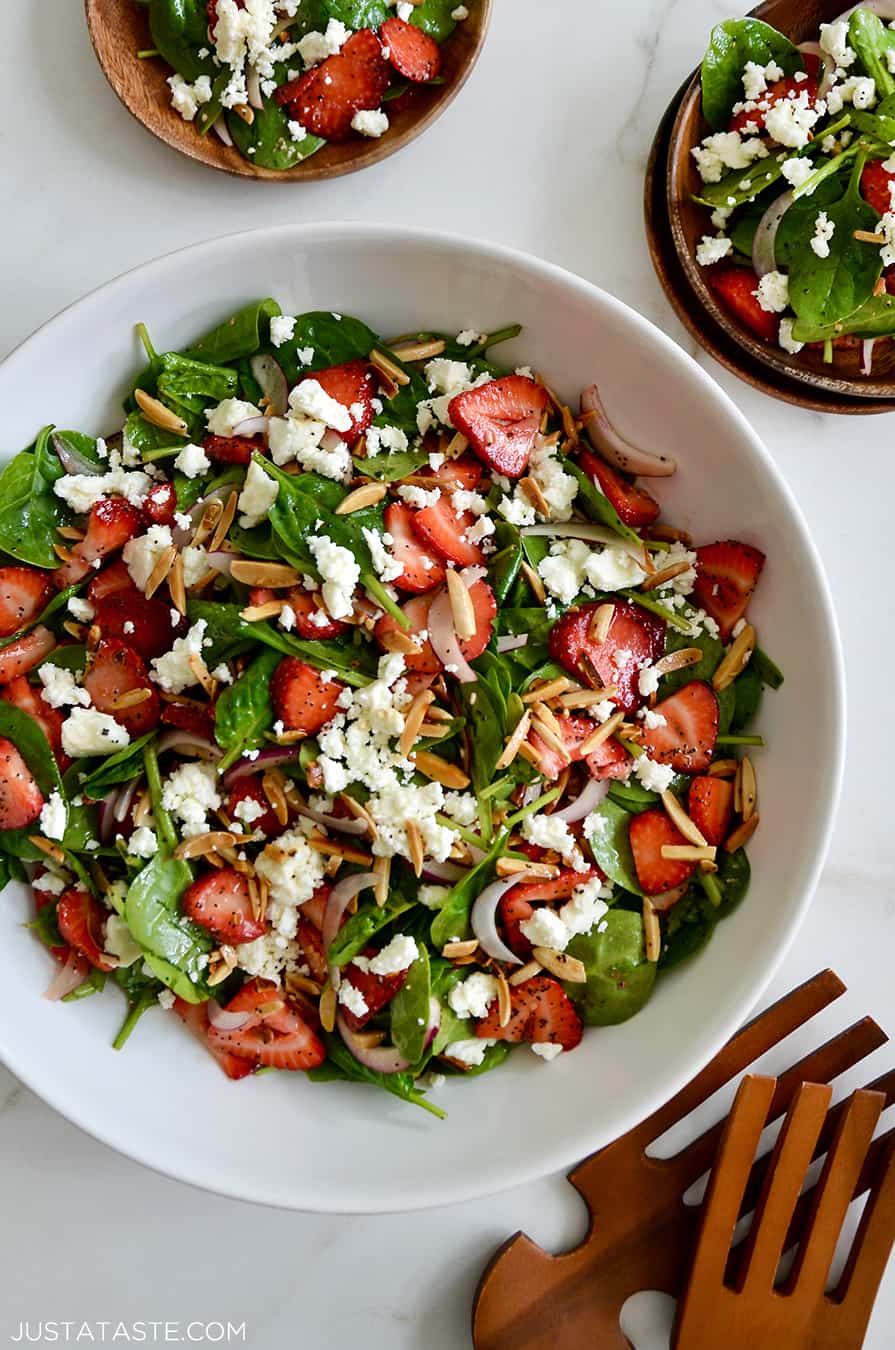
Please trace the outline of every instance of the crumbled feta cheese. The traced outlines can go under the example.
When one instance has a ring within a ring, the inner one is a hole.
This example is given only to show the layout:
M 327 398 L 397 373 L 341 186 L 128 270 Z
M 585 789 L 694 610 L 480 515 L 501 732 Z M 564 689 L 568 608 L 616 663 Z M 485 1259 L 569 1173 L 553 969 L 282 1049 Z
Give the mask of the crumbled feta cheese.
M 465 980 L 453 986 L 448 995 L 448 1003 L 458 1018 L 465 1019 L 470 1017 L 481 1018 L 486 1016 L 490 1004 L 498 997 L 498 981 L 494 976 L 476 971 Z
M 362 533 L 370 552 L 376 574 L 382 581 L 387 583 L 395 580 L 403 574 L 403 565 L 389 551 L 387 546 L 393 543 L 393 537 L 387 533 L 382 534 L 367 527 L 362 527 Z
M 753 292 L 757 299 L 762 310 L 771 313 L 782 313 L 787 307 L 789 303 L 788 275 L 774 270 L 762 276 L 759 282 L 757 290 Z
M 385 977 L 406 971 L 420 954 L 414 938 L 404 934 L 397 934 L 381 951 L 371 958 L 359 956 L 354 958 L 353 964 L 363 972 L 368 972 L 376 976 Z
M 297 48 L 306 68 L 319 64 L 329 56 L 337 54 L 351 35 L 351 30 L 347 29 L 340 21 L 330 18 L 325 33 L 317 31 L 308 32 L 297 42 Z
M 650 758 L 646 753 L 635 759 L 633 770 L 634 774 L 644 789 L 658 793 L 665 791 L 670 785 L 674 777 L 674 769 L 670 766 L 658 763 Z
M 308 376 L 303 380 L 289 393 L 289 405 L 294 411 L 321 422 L 332 429 L 341 433 L 349 431 L 352 425 L 352 417 L 347 407 L 328 394 L 317 380 Z
M 424 372 L 430 391 L 444 395 L 449 394 L 453 396 L 465 390 L 472 377 L 472 372 L 466 363 L 438 356 L 427 363 Z
M 629 552 L 622 547 L 602 546 L 592 547 L 582 540 L 568 539 L 558 541 L 551 546 L 551 551 L 538 565 L 537 570 L 548 592 L 563 604 L 569 605 L 587 581 L 598 590 L 608 591 L 638 586 L 646 575 Z
M 443 790 L 440 784 L 433 782 L 420 786 L 392 781 L 373 793 L 367 802 L 367 808 L 377 827 L 378 836 L 373 845 L 373 853 L 377 856 L 391 856 L 397 854 L 410 858 L 412 854 L 406 831 L 407 823 L 415 823 L 422 841 L 425 855 L 437 861 L 445 861 L 454 843 L 454 830 L 437 823 L 436 816 L 443 807 Z
M 152 485 L 152 480 L 144 471 L 125 471 L 118 465 L 105 474 L 84 474 L 64 475 L 54 482 L 53 491 L 77 514 L 86 515 L 97 502 L 106 497 L 123 497 L 133 505 L 141 507 Z
M 66 805 L 58 790 L 53 790 L 49 798 L 45 801 L 40 813 L 39 821 L 41 833 L 47 838 L 53 840 L 61 840 L 64 835 L 67 822 L 67 810 Z
M 368 455 L 388 454 L 407 451 L 409 444 L 407 436 L 400 428 L 392 426 L 370 426 L 366 434 L 366 443 Z
M 530 1047 L 533 1053 L 546 1062 L 551 1062 L 564 1052 L 561 1044 L 550 1042 L 538 1042 L 532 1043 Z
M 547 905 L 536 909 L 531 918 L 520 923 L 520 930 L 533 946 L 547 948 L 562 952 L 569 941 L 569 934 L 560 916 Z
M 211 468 L 211 462 L 202 446 L 190 443 L 182 448 L 174 460 L 174 468 L 191 479 L 208 472 Z
M 245 796 L 237 803 L 233 811 L 234 817 L 249 826 L 266 814 L 265 806 L 250 796 Z
M 285 315 L 278 315 L 270 319 L 270 339 L 273 346 L 280 347 L 286 342 L 291 341 L 294 335 L 296 320 L 295 316 Z
M 466 5 L 461 4 L 451 11 L 451 18 L 456 22 L 461 22 L 467 19 L 469 15 L 469 11 Z
M 796 98 L 784 98 L 772 105 L 765 113 L 765 124 L 768 134 L 783 146 L 799 149 L 807 145 L 811 138 L 812 129 L 821 115 L 822 109 L 812 103 L 806 91 L 802 91 Z
M 640 668 L 638 675 L 638 690 L 642 697 L 647 698 L 658 691 L 659 685 L 660 674 L 653 665 L 648 664 Z
M 830 253 L 829 241 L 835 232 L 835 222 L 830 221 L 825 211 L 820 211 L 816 216 L 814 234 L 810 242 L 810 246 L 817 256 L 822 259 L 829 257 Z
M 856 55 L 854 51 L 848 44 L 848 36 L 849 24 L 847 19 L 842 21 L 826 24 L 820 23 L 819 43 L 822 50 L 830 56 L 836 66 L 845 69 L 855 61 Z
M 302 951 L 298 943 L 283 936 L 274 929 L 250 943 L 238 944 L 232 949 L 239 968 L 252 975 L 280 985 L 282 972 L 306 971 L 301 962 Z
M 542 813 L 527 817 L 521 822 L 520 829 L 523 836 L 528 842 L 547 849 L 552 849 L 559 853 L 565 863 L 577 871 L 586 870 L 586 864 L 568 825 L 556 815 L 547 815 Z
M 667 724 L 667 719 L 660 713 L 655 712 L 653 709 L 646 708 L 641 710 L 638 716 L 643 722 L 646 729 L 656 729 Z
M 782 174 L 793 188 L 798 188 L 815 172 L 814 162 L 809 157 L 791 157 L 783 161 L 781 167 Z
M 221 807 L 222 801 L 216 786 L 216 771 L 214 765 L 196 761 L 188 761 L 176 767 L 162 785 L 162 806 L 181 821 L 183 834 L 188 837 L 205 833 L 208 828 L 207 814 Z
M 784 77 L 784 71 L 772 59 L 765 67 L 751 61 L 747 61 L 743 74 L 744 95 L 747 101 L 754 101 L 767 91 L 769 81 L 773 83 Z
M 155 566 L 162 554 L 171 547 L 173 542 L 170 527 L 162 525 L 152 525 L 146 533 L 128 541 L 124 547 L 122 555 L 132 581 L 140 590 L 144 591 Z
M 417 897 L 420 903 L 431 909 L 440 909 L 450 892 L 450 888 L 446 886 L 431 884 L 419 886 Z
M 246 530 L 255 527 L 265 519 L 279 492 L 279 484 L 253 459 L 249 465 L 244 485 L 237 502 L 238 509 L 242 512 L 238 523 Z
M 176 1001 L 176 997 L 172 990 L 165 988 L 159 991 L 157 999 L 159 1005 L 163 1010 L 172 1010 Z
M 74 673 L 62 667 L 46 662 L 38 668 L 38 676 L 43 687 L 42 698 L 53 708 L 77 705 L 87 708 L 91 705 L 91 699 L 88 691 L 80 686 Z
M 865 110 L 874 106 L 876 102 L 876 86 L 873 78 L 853 76 L 834 86 L 828 92 L 826 102 L 828 111 L 832 114 L 838 113 L 846 103 L 851 102 L 856 109 Z
M 209 102 L 213 98 L 210 77 L 202 74 L 192 85 L 179 74 L 175 74 L 167 78 L 167 83 L 171 91 L 171 105 L 185 121 L 192 122 L 201 106 Z
M 347 981 L 343 981 L 340 985 L 338 993 L 338 1002 L 357 1017 L 362 1017 L 369 1012 L 369 1007 L 363 994 L 358 988 Z
M 721 260 L 732 252 L 733 247 L 731 239 L 725 236 L 712 237 L 704 234 L 696 250 L 696 261 L 702 266 L 710 266 Z
M 74 707 L 62 726 L 61 731 L 63 749 L 70 758 L 75 759 L 84 756 L 107 755 L 130 744 L 130 734 L 111 716 L 91 708 Z
M 401 485 L 398 489 L 398 494 L 404 502 L 413 507 L 421 509 L 436 505 L 442 495 L 437 487 L 430 490 L 414 485 Z
M 355 112 L 351 120 L 351 128 L 363 136 L 370 138 L 380 138 L 388 129 L 390 123 L 387 115 L 381 108 L 376 110 L 360 110 Z
M 119 967 L 128 967 L 142 958 L 142 949 L 135 941 L 124 919 L 117 914 L 110 914 L 106 920 L 103 946 L 105 953 L 115 959 Z
M 336 619 L 349 617 L 353 610 L 353 594 L 360 578 L 360 568 L 349 550 L 336 544 L 326 535 L 310 537 L 307 542 L 323 581 L 322 592 L 324 602 L 331 617 Z
M 785 351 L 790 354 L 796 354 L 802 350 L 804 343 L 795 340 L 792 335 L 793 322 L 793 318 L 783 318 L 780 322 L 778 337 L 779 346 Z
M 130 855 L 142 858 L 151 858 L 157 851 L 157 837 L 153 830 L 145 825 L 140 825 L 131 835 L 127 844 L 127 850 Z
M 511 496 L 503 496 L 497 507 L 498 512 L 510 523 L 520 527 L 531 525 L 536 522 L 536 513 L 533 506 L 519 492 Z
M 487 1049 L 496 1044 L 495 1040 L 487 1038 L 475 1038 L 453 1042 L 447 1045 L 443 1053 L 446 1058 L 457 1062 L 466 1067 L 479 1067 L 484 1061 L 485 1053 Z
M 717 132 L 705 138 L 702 143 L 691 151 L 703 181 L 708 183 L 720 181 L 726 169 L 734 170 L 748 168 L 756 159 L 768 156 L 768 148 L 758 137 L 744 140 L 740 133 L 734 132 Z
M 283 834 L 265 848 L 256 861 L 256 872 L 270 884 L 270 898 L 267 916 L 278 932 L 287 939 L 294 939 L 297 927 L 298 906 L 310 899 L 325 878 L 323 856 L 308 845 L 306 837 L 300 829 L 293 829 Z
M 95 610 L 93 605 L 88 600 L 75 596 L 71 596 L 67 603 L 67 608 L 74 618 L 82 622 L 89 622 L 95 617 Z
M 290 137 L 294 142 L 299 143 L 305 140 L 309 134 L 306 128 L 297 120 L 290 118 L 287 122 L 287 129 Z
M 199 682 L 190 660 L 193 655 L 201 657 L 207 623 L 203 618 L 195 622 L 185 636 L 176 639 L 169 651 L 151 661 L 152 673 L 151 677 L 167 692 L 178 693 Z
M 251 403 L 233 398 L 227 398 L 219 403 L 212 409 L 205 412 L 209 433 L 227 438 L 233 436 L 235 428 L 245 421 L 262 416 L 261 410 Z

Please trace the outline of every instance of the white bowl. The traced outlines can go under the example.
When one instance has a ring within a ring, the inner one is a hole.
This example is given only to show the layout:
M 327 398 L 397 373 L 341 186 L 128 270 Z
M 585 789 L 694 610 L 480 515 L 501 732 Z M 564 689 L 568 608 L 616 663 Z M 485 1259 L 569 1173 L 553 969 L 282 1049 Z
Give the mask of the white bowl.
M 735 406 L 682 350 L 637 314 L 599 289 L 555 267 L 494 244 L 384 226 L 314 224 L 267 229 L 218 239 L 159 259 L 111 282 L 52 319 L 0 366 L 0 395 L 9 453 L 30 442 L 42 421 L 102 434 L 120 425 L 120 401 L 141 361 L 133 326 L 143 320 L 158 349 L 177 349 L 250 299 L 271 295 L 290 313 L 320 308 L 357 315 L 383 334 L 432 328 L 488 330 L 519 320 L 525 329 L 500 358 L 537 367 L 570 402 L 596 377 L 613 417 L 632 440 L 677 456 L 678 476 L 657 486 L 668 517 L 703 541 L 739 535 L 769 556 L 753 609 L 761 643 L 786 672 L 784 688 L 765 697 L 760 724 L 768 746 L 757 754 L 763 824 L 749 848 L 754 877 L 747 899 L 697 958 L 661 980 L 647 1009 L 622 1027 L 588 1030 L 579 1050 L 548 1065 L 521 1051 L 502 1070 L 468 1081 L 452 1080 L 437 1095 L 450 1114 L 445 1122 L 369 1088 L 309 1084 L 300 1075 L 275 1074 L 232 1084 L 172 1016 L 148 1014 L 121 1055 L 109 1048 L 124 1006 L 114 992 L 65 1007 L 40 998 L 52 969 L 46 953 L 21 923 L 31 915 L 25 888 L 10 886 L 0 906 L 0 1056 L 11 1070 L 65 1116 L 111 1146 L 170 1175 L 234 1197 L 297 1209 L 375 1213 L 455 1202 L 558 1171 L 622 1134 L 670 1097 L 717 1052 L 762 994 L 806 912 L 825 854 L 841 775 L 844 741 L 843 673 L 836 625 L 821 565 L 798 507 L 765 449 Z

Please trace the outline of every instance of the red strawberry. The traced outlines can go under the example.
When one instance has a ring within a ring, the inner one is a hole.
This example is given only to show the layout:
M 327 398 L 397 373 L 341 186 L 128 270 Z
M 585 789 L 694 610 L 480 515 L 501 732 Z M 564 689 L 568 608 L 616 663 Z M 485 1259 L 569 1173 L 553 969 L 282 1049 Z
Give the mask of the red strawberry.
M 469 590 L 477 622 L 476 634 L 472 638 L 459 640 L 460 649 L 465 659 L 470 661 L 481 655 L 490 640 L 496 609 L 494 594 L 485 580 L 477 580 Z M 404 630 L 411 636 L 428 630 L 430 606 L 433 600 L 444 592 L 440 590 L 432 594 L 415 597 L 402 605 L 402 611 L 411 622 L 410 630 Z M 405 656 L 405 666 L 408 671 L 435 675 L 443 668 L 427 637 L 420 645 L 419 651 Z M 385 615 L 376 623 L 375 636 L 383 647 L 389 635 L 399 630 L 398 622 L 390 615 Z
M 370 29 L 361 29 L 354 33 L 338 54 L 329 57 L 317 66 L 279 88 L 274 95 L 276 101 L 287 106 L 290 117 L 298 121 L 309 132 L 330 141 L 345 141 L 354 134 L 351 124 L 355 112 L 378 108 L 390 82 L 391 70 L 384 58 L 379 40 Z
M 56 585 L 61 589 L 84 578 L 98 560 L 123 548 L 126 543 L 141 532 L 143 524 L 141 513 L 138 509 L 123 498 L 102 498 L 91 508 L 85 537 L 72 548 L 72 558 L 57 569 L 53 575 Z
M 207 456 L 216 463 L 248 465 L 254 453 L 264 453 L 264 446 L 256 439 L 241 437 L 224 437 L 208 433 L 202 441 L 202 446 Z
M 55 636 L 46 628 L 40 625 L 22 637 L 10 642 L 0 650 L 0 685 L 6 684 L 26 673 L 46 657 L 58 645 Z
M 756 293 L 759 279 L 750 267 L 725 264 L 716 264 L 706 269 L 706 279 L 709 286 L 716 294 L 722 304 L 743 327 L 763 341 L 776 344 L 778 337 L 779 315 L 764 310 L 759 303 Z
M 325 951 L 320 931 L 308 918 L 302 916 L 298 918 L 297 929 L 297 937 L 303 953 L 304 959 L 310 970 L 313 978 L 322 984 L 326 982 L 328 975 L 328 965 Z
M 392 17 L 380 25 L 379 34 L 388 51 L 388 60 L 398 73 L 414 83 L 424 83 L 435 78 L 441 69 L 441 52 L 435 40 L 419 28 L 397 17 Z
M 718 777 L 706 776 L 693 778 L 690 784 L 688 796 L 689 815 L 710 845 L 720 845 L 727 835 L 733 808 L 734 789 L 731 782 Z
M 6 738 L 0 737 L 0 831 L 21 828 L 30 824 L 38 818 L 44 804 L 44 798 L 25 761 L 13 743 Z
M 318 931 L 322 930 L 326 910 L 332 888 L 325 883 L 314 892 L 311 899 L 302 903 L 299 907 L 301 913 Z
M 629 754 L 618 741 L 611 737 L 602 743 L 585 758 L 592 777 L 596 779 L 626 780 L 630 775 L 631 761 Z
M 307 592 L 297 587 L 287 592 L 286 599 L 295 616 L 295 632 L 299 636 L 306 639 L 328 639 L 337 637 L 347 630 L 348 625 L 341 621 L 330 618 L 316 593 Z M 249 593 L 249 605 L 255 607 L 283 598 L 270 588 L 252 588 Z M 325 621 L 319 625 L 311 620 L 321 615 Z
M 514 953 L 526 962 L 531 956 L 532 944 L 521 931 L 521 924 L 531 919 L 535 912 L 533 906 L 521 893 L 524 887 L 514 887 L 504 894 L 499 903 L 498 910 L 499 921 L 507 944 Z
M 132 580 L 124 560 L 118 559 L 95 574 L 88 585 L 87 592 L 87 597 L 90 602 L 95 605 L 97 601 L 117 592 L 128 591 L 139 593 Z
M 182 908 L 186 914 L 221 941 L 230 945 L 252 941 L 263 935 L 267 928 L 266 920 L 255 917 L 247 877 L 234 869 L 225 867 L 204 873 L 183 893 Z
M 654 663 L 664 653 L 665 621 L 628 601 L 616 601 L 605 641 L 599 643 L 593 635 L 591 625 L 600 603 L 595 602 L 568 611 L 553 625 L 548 642 L 551 656 L 577 678 L 588 682 L 588 664 L 581 659 L 587 657 L 605 686 L 615 686 L 619 692 L 613 698 L 620 709 L 627 712 L 637 709 L 644 701 L 638 686 L 639 671 L 645 665 Z
M 184 698 L 177 700 L 164 702 L 161 706 L 161 722 L 203 737 L 209 740 L 214 740 L 214 711 L 211 705 L 204 705 Z
M 298 1013 L 282 990 L 276 984 L 253 979 L 245 985 L 226 1007 L 226 1011 L 249 1013 L 248 1021 L 235 1030 L 221 1031 L 210 1025 L 207 1040 L 213 1052 L 228 1051 L 253 1063 L 255 1067 L 272 1067 L 287 1070 L 305 1070 L 318 1066 L 326 1057 L 326 1051 L 318 1037 Z
M 31 717 L 38 723 L 46 736 L 60 767 L 60 771 L 64 772 L 70 762 L 61 747 L 61 729 L 64 718 L 61 710 L 51 707 L 44 699 L 38 689 L 30 685 L 25 676 L 21 676 L 0 687 L 0 697 Z
M 53 592 L 53 588 L 49 575 L 34 568 L 23 566 L 0 567 L 0 637 L 10 636 L 39 615 L 47 604 Z
M 511 1014 L 506 1026 L 501 1027 L 497 1001 L 490 1007 L 486 1017 L 477 1022 L 476 1037 L 516 1042 L 561 1044 L 565 1051 L 574 1049 L 582 1039 L 583 1026 L 580 1016 L 559 981 L 546 976 L 537 976 L 511 988 Z
M 659 894 L 669 891 L 687 881 L 695 868 L 696 863 L 663 858 L 661 849 L 665 845 L 687 845 L 688 842 L 662 808 L 652 808 L 634 816 L 631 820 L 629 828 L 629 839 L 640 887 L 648 895 Z
M 321 672 L 293 656 L 285 656 L 277 667 L 270 682 L 270 697 L 276 718 L 282 721 L 286 729 L 303 731 L 306 735 L 312 735 L 322 728 L 336 714 L 338 700 L 345 687 L 339 682 L 324 679 Z
M 235 1054 L 226 1047 L 210 1044 L 208 1035 L 210 1027 L 206 1004 L 190 1004 L 179 997 L 175 999 L 174 1010 L 188 1029 L 213 1055 L 228 1077 L 235 1080 L 241 1079 L 252 1072 L 253 1066 L 249 1060 Z
M 798 98 L 803 92 L 808 94 L 808 104 L 813 104 L 817 95 L 816 67 L 812 72 L 807 56 L 805 61 L 807 77 L 798 81 L 794 75 L 785 77 L 770 85 L 767 91 L 757 101 L 761 106 L 750 111 L 744 110 L 736 114 L 730 119 L 728 131 L 742 131 L 747 125 L 752 124 L 754 128 L 750 134 L 764 131 L 767 111 L 775 104 L 790 96 Z
M 468 532 L 475 522 L 476 517 L 470 512 L 457 512 L 451 504 L 450 496 L 442 492 L 437 502 L 412 513 L 411 520 L 413 529 L 425 548 L 435 550 L 436 557 L 441 557 L 460 566 L 480 565 L 486 560 L 480 545 L 469 540 Z
M 373 415 L 372 399 L 376 389 L 368 364 L 362 360 L 355 360 L 343 364 L 311 372 L 305 378 L 317 381 L 328 395 L 344 406 L 351 414 L 352 422 L 348 431 L 338 433 L 350 448 L 372 423 Z
M 96 601 L 94 621 L 99 628 L 103 639 L 117 639 L 132 647 L 147 662 L 169 650 L 175 638 L 185 632 L 186 624 L 183 619 L 176 627 L 171 624 L 171 606 L 156 598 L 147 598 L 138 591 L 130 592 L 118 591 Z
M 895 183 L 895 175 L 884 169 L 882 160 L 874 160 L 865 164 L 861 175 L 860 188 L 864 198 L 881 216 L 891 210 L 890 184 Z
M 661 509 L 659 503 L 644 489 L 624 476 L 587 449 L 582 448 L 578 454 L 578 465 L 594 482 L 607 498 L 624 524 L 634 527 L 647 526 L 657 518 Z
M 55 915 L 57 898 L 55 891 L 44 890 L 41 885 L 42 879 L 48 875 L 47 869 L 41 868 L 36 874 L 32 883 L 36 912 L 39 913 L 51 905 Z M 66 944 L 48 948 L 53 957 L 61 964 L 66 964 L 71 954 L 71 948 Z M 84 966 L 84 975 L 89 968 L 85 961 Z
M 260 775 L 252 775 L 239 779 L 230 792 L 227 802 L 227 815 L 231 820 L 243 823 L 244 831 L 248 833 L 259 831 L 269 838 L 274 838 L 280 835 L 286 827 L 280 823 L 264 791 Z M 263 809 L 263 814 L 254 817 L 249 821 L 242 822 L 236 808 L 242 801 L 252 801 Z
M 147 668 L 141 656 L 124 642 L 113 639 L 101 642 L 91 656 L 83 681 L 94 706 L 98 711 L 110 714 L 135 738 L 153 729 L 160 719 L 160 699 L 149 678 Z M 118 701 L 123 695 L 139 690 L 148 690 L 148 696 L 141 702 L 122 708 L 118 706 Z
M 585 758 L 593 778 L 626 778 L 630 771 L 630 759 L 626 750 L 611 738 L 602 743 Z M 587 718 L 570 716 L 557 718 L 571 762 L 579 762 L 583 757 L 579 748 L 596 728 L 596 724 Z M 527 738 L 539 755 L 539 762 L 544 776 L 551 780 L 558 778 L 568 763 L 553 746 L 549 745 L 533 730 Z
M 549 902 L 569 899 L 577 886 L 602 875 L 597 867 L 578 872 L 572 869 L 562 869 L 556 878 L 526 882 L 512 888 L 510 894 L 517 899 L 523 899 L 530 904 L 537 902 Z
M 350 984 L 362 995 L 367 1005 L 367 1011 L 360 1015 L 354 1014 L 347 1005 L 340 1005 L 340 1011 L 350 1029 L 359 1031 L 379 1012 L 389 1003 L 403 985 L 407 977 L 407 970 L 385 976 L 377 975 L 359 968 L 354 960 L 342 968 L 341 977 L 342 983 Z M 362 955 L 367 961 L 376 956 L 376 948 L 367 948 Z
M 454 397 L 449 404 L 449 414 L 452 425 L 467 437 L 473 450 L 487 467 L 511 478 L 520 477 L 526 469 L 543 413 L 550 402 L 546 390 L 528 377 L 511 375 L 488 383 Z
M 446 460 L 437 470 L 427 469 L 423 470 L 423 475 L 444 488 L 449 493 L 458 488 L 473 491 L 478 488 L 484 473 L 483 465 L 468 453 L 453 460 Z
M 399 590 L 409 592 L 425 592 L 445 582 L 445 567 L 436 551 L 427 552 L 413 526 L 414 513 L 408 506 L 401 503 L 393 503 L 386 508 L 384 515 L 385 530 L 393 537 L 390 549 L 396 560 L 402 564 L 402 574 L 394 581 Z
M 732 540 L 727 540 L 697 548 L 696 581 L 693 590 L 694 600 L 718 623 L 723 641 L 728 641 L 735 625 L 745 613 L 764 566 L 765 555 L 751 546 Z
M 653 759 L 683 773 L 703 773 L 710 763 L 718 732 L 719 707 L 717 698 L 711 687 L 703 681 L 694 680 L 686 684 L 673 694 L 656 705 L 655 712 L 665 718 L 665 725 L 643 729 L 642 744 Z
M 176 493 L 173 484 L 164 481 L 152 487 L 144 499 L 142 508 L 144 515 L 151 524 L 173 525 L 177 504 Z
M 71 887 L 60 896 L 57 907 L 57 923 L 60 934 L 71 947 L 82 954 L 95 968 L 106 971 L 115 969 L 116 961 L 106 956 L 103 949 L 104 936 L 107 913 L 98 900 L 88 892 L 77 887 Z

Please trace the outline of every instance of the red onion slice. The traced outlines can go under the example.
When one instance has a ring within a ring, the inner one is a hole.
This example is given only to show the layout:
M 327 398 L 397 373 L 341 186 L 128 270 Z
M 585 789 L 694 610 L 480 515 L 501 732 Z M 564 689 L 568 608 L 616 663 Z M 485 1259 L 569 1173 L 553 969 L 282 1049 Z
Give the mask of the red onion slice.
M 497 649 L 499 653 L 504 653 L 519 649 L 527 645 L 529 636 L 528 634 L 508 634 L 497 637 Z
M 85 958 L 78 953 L 71 951 L 65 964 L 61 966 L 45 991 L 43 997 L 50 1001 L 58 1001 L 80 986 L 86 978 L 90 968 Z
M 262 434 L 266 435 L 269 428 L 270 416 L 256 416 L 244 420 L 234 426 L 231 433 L 233 437 L 241 437 L 250 438 Z
M 114 820 L 120 824 L 124 822 L 130 809 L 137 791 L 142 781 L 141 777 L 136 777 L 120 789 L 118 800 L 113 811 Z
M 648 897 L 651 907 L 658 912 L 663 912 L 669 909 L 681 899 L 688 889 L 688 882 L 668 891 Z
M 222 575 L 230 577 L 232 564 L 236 557 L 234 553 L 224 550 L 216 550 L 213 552 L 207 553 L 205 559 L 206 563 L 214 570 Z
M 103 845 L 111 845 L 114 835 L 115 817 L 114 812 L 120 792 L 120 787 L 114 787 L 98 804 L 98 830 L 100 841 Z
M 449 597 L 444 589 L 431 604 L 428 619 L 429 640 L 435 653 L 447 671 L 461 683 L 471 683 L 477 681 L 477 676 L 463 655 L 454 626 Z
M 67 474 L 74 475 L 100 476 L 106 472 L 106 468 L 90 460 L 64 441 L 59 435 L 54 433 L 50 438 L 53 449 Z
M 361 835 L 366 831 L 367 825 L 365 821 L 350 816 L 340 817 L 320 812 L 304 805 L 296 808 L 298 814 L 334 831 L 352 835 Z
M 296 761 L 299 753 L 295 748 L 287 749 L 276 747 L 262 748 L 254 759 L 242 758 L 224 772 L 221 780 L 222 784 L 228 790 L 242 779 L 277 765 Z
M 895 19 L 895 0 L 861 0 L 860 4 L 853 6 L 829 22 L 834 23 L 847 21 L 857 9 L 865 9 L 874 13 L 882 19 L 887 20 Z
M 425 860 L 422 874 L 425 879 L 440 882 L 454 883 L 466 875 L 469 869 L 458 864 L 449 862 L 438 862 Z
M 471 910 L 470 921 L 473 932 L 481 945 L 488 955 L 497 960 L 509 964 L 522 965 L 520 958 L 508 948 L 499 935 L 496 925 L 496 912 L 500 901 L 508 890 L 520 883 L 534 878 L 536 874 L 523 871 L 493 882 L 482 891 L 476 899 Z
M 228 129 L 223 115 L 221 113 L 212 124 L 212 128 L 224 145 L 229 148 L 233 148 L 233 141 Z
M 250 1022 L 254 1025 L 262 1020 L 257 1014 L 246 1011 L 229 1012 L 223 1009 L 217 1001 L 212 998 L 205 1005 L 210 1025 L 220 1032 L 231 1032 L 245 1027 Z
M 598 543 L 627 552 L 637 563 L 642 563 L 643 559 L 642 547 L 622 538 L 607 527 L 588 522 L 569 521 L 565 522 L 538 524 L 522 527 L 520 533 L 524 536 L 555 538 L 578 538 L 589 542 Z
M 676 462 L 673 458 L 639 449 L 624 438 L 610 422 L 602 403 L 597 385 L 593 384 L 581 393 L 581 414 L 587 414 L 584 427 L 586 436 L 597 453 L 610 464 L 624 472 L 647 477 L 669 476 L 676 471 Z
M 861 347 L 862 359 L 861 370 L 863 375 L 870 376 L 872 372 L 872 364 L 873 352 L 876 341 L 874 338 L 862 340 Z
M 279 417 L 285 416 L 288 406 L 288 382 L 280 364 L 271 354 L 257 354 L 250 359 L 250 368 L 264 395 L 268 402 L 270 414 Z
M 327 950 L 337 935 L 344 913 L 348 905 L 361 890 L 375 885 L 379 878 L 374 872 L 354 874 L 341 880 L 332 888 L 324 912 L 321 933 L 323 945 Z
M 753 266 L 759 278 L 776 269 L 775 252 L 775 241 L 780 222 L 793 201 L 793 188 L 778 195 L 768 207 L 757 226 L 753 240 L 752 255 Z
M 158 754 L 172 749 L 182 753 L 188 750 L 193 751 L 202 758 L 217 762 L 222 756 L 222 750 L 207 739 L 196 734 L 178 729 L 173 729 L 161 736 L 156 748 Z
M 410 1062 L 403 1057 L 398 1049 L 392 1045 L 383 1045 L 371 1048 L 365 1047 L 347 1025 L 341 1013 L 336 1018 L 337 1028 L 342 1039 L 352 1055 L 360 1064 L 376 1073 L 392 1074 L 404 1071 L 410 1067 Z
M 252 64 L 247 68 L 246 83 L 247 99 L 250 107 L 258 111 L 262 111 L 264 107 L 260 85 L 260 81 L 257 69 Z
M 579 821 L 585 817 L 600 804 L 607 794 L 610 787 L 610 779 L 599 780 L 591 778 L 577 798 L 561 810 L 554 812 L 555 818 L 562 820 L 569 824 Z

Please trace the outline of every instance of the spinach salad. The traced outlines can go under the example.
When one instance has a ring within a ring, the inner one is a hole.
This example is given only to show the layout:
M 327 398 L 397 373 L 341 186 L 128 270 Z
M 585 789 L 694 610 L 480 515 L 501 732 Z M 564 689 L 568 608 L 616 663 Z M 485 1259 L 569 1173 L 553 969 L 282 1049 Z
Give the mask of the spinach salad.
M 442 1115 L 427 1093 L 445 1075 L 492 1070 L 522 1043 L 546 1060 L 578 1046 L 585 1027 L 618 1024 L 644 1007 L 659 975 L 697 952 L 749 887 L 746 843 L 758 824 L 754 724 L 765 688 L 782 682 L 745 615 L 765 561 L 755 544 L 726 539 L 701 545 L 665 522 L 644 480 L 674 473 L 674 461 L 627 443 L 608 420 L 595 385 L 583 393 L 577 415 L 529 368 L 503 369 L 495 356 L 518 331 L 408 334 L 385 343 L 364 321 L 336 313 L 285 314 L 269 299 L 248 305 L 184 351 L 158 351 L 141 328 L 146 354 L 114 436 L 48 427 L 3 470 L 0 495 L 0 875 L 33 886 L 33 930 L 57 965 L 47 996 L 71 1003 L 116 984 L 126 999 L 119 1049 L 148 1009 L 172 1010 L 233 1079 L 272 1068 L 371 1084 Z

